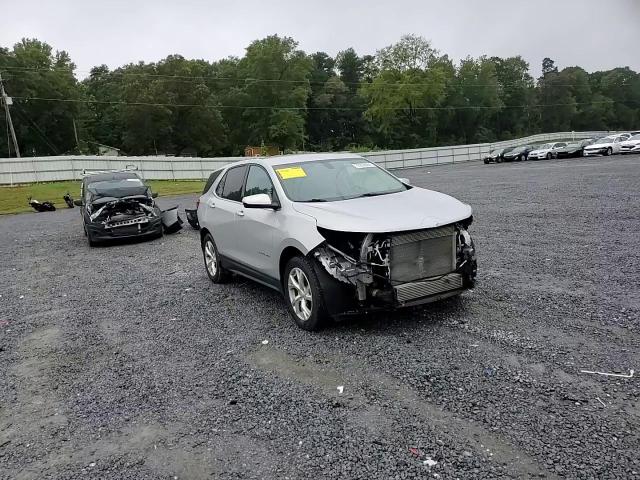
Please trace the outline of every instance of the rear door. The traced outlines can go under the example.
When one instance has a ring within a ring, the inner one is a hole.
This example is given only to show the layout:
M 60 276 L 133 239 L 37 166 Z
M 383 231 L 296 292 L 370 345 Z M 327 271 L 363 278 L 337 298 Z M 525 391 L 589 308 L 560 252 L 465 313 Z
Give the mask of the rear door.
M 210 230 L 221 255 L 234 260 L 238 260 L 237 226 L 236 222 L 238 214 L 242 209 L 241 202 L 244 182 L 247 171 L 246 164 L 228 169 L 216 188 L 215 193 L 207 198 L 207 216 L 206 223 Z

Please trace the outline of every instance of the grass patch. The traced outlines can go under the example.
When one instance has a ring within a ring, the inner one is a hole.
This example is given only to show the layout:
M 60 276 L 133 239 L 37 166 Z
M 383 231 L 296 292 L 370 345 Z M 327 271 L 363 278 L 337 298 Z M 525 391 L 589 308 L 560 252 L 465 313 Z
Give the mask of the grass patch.
M 52 201 L 57 208 L 67 208 L 62 197 L 68 191 L 74 199 L 79 198 L 80 190 L 80 181 L 63 181 L 58 182 L 31 184 L 9 187 L 0 187 L 0 214 L 8 214 L 34 211 L 28 204 L 28 197 L 30 196 L 40 201 Z M 151 186 L 152 191 L 156 192 L 161 196 L 166 196 L 197 193 L 201 193 L 205 182 L 185 180 L 180 181 L 162 180 L 151 180 L 145 183 Z

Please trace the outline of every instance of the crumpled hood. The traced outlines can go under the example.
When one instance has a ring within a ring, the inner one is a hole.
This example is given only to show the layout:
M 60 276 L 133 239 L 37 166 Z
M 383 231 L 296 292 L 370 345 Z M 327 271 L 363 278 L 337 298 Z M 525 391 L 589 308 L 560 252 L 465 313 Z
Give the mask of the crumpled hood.
M 297 211 L 315 218 L 318 226 L 332 230 L 351 232 L 380 233 L 432 228 L 467 219 L 472 213 L 471 207 L 448 195 L 425 189 L 415 187 L 398 193 L 331 202 L 306 203 L 294 202 L 293 208 Z

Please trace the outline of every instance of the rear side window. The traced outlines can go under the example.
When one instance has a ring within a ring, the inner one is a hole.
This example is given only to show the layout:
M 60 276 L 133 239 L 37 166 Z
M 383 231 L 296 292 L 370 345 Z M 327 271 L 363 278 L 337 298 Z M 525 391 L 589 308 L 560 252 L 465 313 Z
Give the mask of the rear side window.
M 242 192 L 244 180 L 247 168 L 246 166 L 240 166 L 229 169 L 226 174 L 224 180 L 224 185 L 222 189 L 222 198 L 240 202 L 242 198 Z
M 222 171 L 223 170 L 219 170 L 214 172 L 209 176 L 202 193 L 205 194 L 208 192 L 212 185 L 215 181 L 220 175 Z

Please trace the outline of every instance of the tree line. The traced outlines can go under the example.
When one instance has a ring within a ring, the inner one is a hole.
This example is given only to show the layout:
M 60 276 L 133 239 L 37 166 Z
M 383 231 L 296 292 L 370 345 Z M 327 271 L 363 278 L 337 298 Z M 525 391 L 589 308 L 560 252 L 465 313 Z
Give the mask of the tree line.
M 521 56 L 466 58 L 456 63 L 420 36 L 408 35 L 373 55 L 360 55 L 351 47 L 333 57 L 324 52 L 304 53 L 294 39 L 275 35 L 251 43 L 242 58 L 232 57 L 212 62 L 171 55 L 158 62 L 128 64 L 112 70 L 103 64 L 81 74 L 65 51 L 54 51 L 50 44 L 34 39 L 24 39 L 11 48 L 0 47 L 0 70 L 8 96 L 14 97 L 11 111 L 22 155 L 84 154 L 97 152 L 100 145 L 118 148 L 130 155 L 162 154 L 212 156 L 241 155 L 246 146 L 275 146 L 284 151 L 321 151 L 408 148 L 495 141 L 543 132 L 581 130 L 622 130 L 640 127 L 640 75 L 627 67 L 589 73 L 577 66 L 559 70 L 550 58 L 543 59 L 541 78 L 533 79 L 528 64 Z M 0 135 L 0 156 L 14 155 L 7 135 Z

